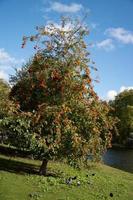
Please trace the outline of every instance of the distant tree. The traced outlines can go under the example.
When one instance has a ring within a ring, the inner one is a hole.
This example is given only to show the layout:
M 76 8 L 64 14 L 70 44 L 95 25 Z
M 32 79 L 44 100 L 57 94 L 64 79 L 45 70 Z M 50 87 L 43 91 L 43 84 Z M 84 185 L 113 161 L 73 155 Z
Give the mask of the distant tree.
M 40 168 L 40 174 L 46 174 L 48 160 L 59 159 L 63 159 L 67 160 L 69 164 L 76 166 L 80 163 L 86 163 L 88 159 L 88 155 L 91 154 L 95 159 L 99 157 L 107 147 L 111 145 L 111 131 L 114 125 L 114 121 L 108 114 L 110 109 L 107 104 L 100 101 L 97 95 L 94 91 L 90 74 L 91 68 L 96 69 L 91 62 L 84 38 L 88 33 L 88 29 L 77 21 L 75 22 L 69 19 L 63 18 L 60 26 L 56 26 L 53 24 L 41 27 L 37 27 L 38 34 L 28 37 L 24 37 L 22 46 L 23 48 L 28 40 L 38 43 L 35 46 L 36 52 L 30 62 L 11 78 L 12 88 L 10 94 L 10 99 L 19 107 L 17 115 L 25 115 L 29 117 L 31 134 L 29 134 L 30 148 L 36 157 L 42 160 L 42 164 Z M 13 126 L 8 124 L 8 130 Z M 21 130 L 23 126 L 21 126 L 20 131 L 22 134 Z
M 7 109 L 5 109 L 7 106 L 7 102 L 9 101 L 8 97 L 10 89 L 10 87 L 8 83 L 2 79 L 0 79 L 0 119 L 4 117 L 6 115 L 6 111 L 5 110 Z
M 114 116 L 118 117 L 119 120 L 117 124 L 117 127 L 119 135 L 116 137 L 115 138 L 116 141 L 120 143 L 125 143 L 131 132 L 133 132 L 133 91 L 132 89 L 130 90 L 126 90 L 120 93 L 116 96 L 115 100 L 110 102 L 110 105 L 114 108 L 113 115 Z
M 7 113 L 9 101 L 8 95 L 9 97 L 10 87 L 9 85 L 5 80 L 1 79 L 0 80 L 0 120 L 1 120 L 5 117 L 7 116 Z M 0 127 L 0 142 L 3 142 L 5 135 L 5 130 L 4 132 L 1 126 Z

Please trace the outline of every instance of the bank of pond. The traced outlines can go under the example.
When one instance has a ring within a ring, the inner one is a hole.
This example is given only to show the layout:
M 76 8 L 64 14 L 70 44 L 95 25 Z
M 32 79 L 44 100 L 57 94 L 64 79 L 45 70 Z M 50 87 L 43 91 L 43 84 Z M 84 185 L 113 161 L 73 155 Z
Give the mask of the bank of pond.
M 115 146 L 112 148 L 107 150 L 107 151 L 103 156 L 103 160 L 104 164 L 120 169 L 124 171 L 126 171 L 132 173 L 133 173 L 133 149 L 123 147 Z

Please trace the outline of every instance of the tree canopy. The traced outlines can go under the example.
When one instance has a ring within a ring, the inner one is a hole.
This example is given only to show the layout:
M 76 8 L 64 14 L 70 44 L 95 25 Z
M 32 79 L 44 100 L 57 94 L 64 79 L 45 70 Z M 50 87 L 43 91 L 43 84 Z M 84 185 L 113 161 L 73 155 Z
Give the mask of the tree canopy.
M 117 127 L 119 135 L 115 138 L 117 142 L 121 143 L 125 143 L 127 139 L 130 135 L 131 132 L 133 132 L 133 91 L 132 89 L 130 90 L 126 90 L 122 92 L 117 95 L 114 101 L 110 102 L 110 105 L 112 105 L 114 109 L 113 114 L 114 116 L 118 117 L 119 120 L 117 124 Z
M 9 84 L 5 81 L 6 80 L 0 79 L 0 121 L 4 119 L 8 114 L 7 115 L 8 111 L 9 107 L 8 108 L 9 102 L 9 96 L 10 88 Z M 0 124 L 0 142 L 3 142 L 5 135 L 5 131 L 3 131 L 3 129 Z
M 10 89 L 10 87 L 8 83 L 2 79 L 0 79 L 0 119 L 2 119 L 6 114 L 6 110 L 5 112 L 8 102 L 7 104 L 8 100 L 9 102 L 8 97 Z
M 18 110 L 15 116 L 22 116 L 22 119 L 28 121 L 28 119 L 31 132 L 27 131 L 27 137 L 26 141 L 29 140 L 30 148 L 35 156 L 43 161 L 40 171 L 41 174 L 45 174 L 47 163 L 50 159 L 63 159 L 75 166 L 80 166 L 81 163 L 87 163 L 88 155 L 91 154 L 95 159 L 99 157 L 104 150 L 111 145 L 111 131 L 114 125 L 114 120 L 108 115 L 110 108 L 105 102 L 101 102 L 98 97 L 93 88 L 93 82 L 91 76 L 91 69 L 97 70 L 90 58 L 85 38 L 89 34 L 88 29 L 83 24 L 78 21 L 74 21 L 63 17 L 59 26 L 52 24 L 36 28 L 38 34 L 27 37 L 23 37 L 22 49 L 28 41 L 36 42 L 34 48 L 36 52 L 32 59 L 18 72 L 11 78 L 12 88 L 10 94 L 10 98 L 15 104 Z M 16 133 L 23 133 L 25 129 L 22 123 Z M 13 131 L 12 124 L 8 123 L 8 128 Z M 28 117 L 24 118 L 23 115 Z

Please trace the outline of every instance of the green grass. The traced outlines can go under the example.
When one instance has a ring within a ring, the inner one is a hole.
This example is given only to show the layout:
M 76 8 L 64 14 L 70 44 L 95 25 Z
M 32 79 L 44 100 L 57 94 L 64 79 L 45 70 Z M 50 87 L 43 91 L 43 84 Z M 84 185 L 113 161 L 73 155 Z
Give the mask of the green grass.
M 108 200 L 112 199 L 117 200 L 133 200 L 133 174 L 125 172 L 103 165 L 98 165 L 94 167 L 89 169 L 79 170 L 74 169 L 69 166 L 62 163 L 54 162 L 50 162 L 48 166 L 49 172 L 53 173 L 47 177 L 39 176 L 38 177 L 37 172 L 41 161 L 35 161 L 30 159 L 15 157 L 9 157 L 4 155 L 0 155 L 0 200 Z M 66 179 L 71 176 L 77 176 L 77 179 L 73 181 L 71 185 L 66 185 Z M 80 181 L 81 185 L 77 187 L 77 181 Z M 112 193 L 114 197 L 110 197 L 110 193 Z M 91 175 L 94 174 L 94 176 Z

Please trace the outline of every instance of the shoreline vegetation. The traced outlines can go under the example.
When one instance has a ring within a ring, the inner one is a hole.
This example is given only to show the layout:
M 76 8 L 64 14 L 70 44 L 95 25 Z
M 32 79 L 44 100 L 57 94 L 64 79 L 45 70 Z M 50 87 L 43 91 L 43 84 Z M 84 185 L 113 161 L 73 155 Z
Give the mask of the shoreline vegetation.
M 113 145 L 112 143 L 112 148 L 117 149 L 121 149 L 119 148 L 126 149 L 124 148 L 128 149 L 129 147 L 125 145 L 116 143 L 114 143 Z
M 19 154 L 15 155 L 11 154 L 7 154 L 8 148 L 5 154 L 0 149 L 0 200 L 7 200 L 44 200 L 44 199 L 51 200 L 53 199 L 58 200 L 76 200 L 74 199 L 83 200 L 107 200 L 111 199 L 120 200 L 132 200 L 133 196 L 133 190 L 132 192 L 133 182 L 133 174 L 126 172 L 107 166 L 103 164 L 93 164 L 93 166 L 79 170 L 71 167 L 64 163 L 51 161 L 48 166 L 48 171 L 47 176 L 39 176 L 38 172 L 41 161 L 30 159 L 24 154 L 21 158 Z
M 120 148 L 125 149 L 133 149 L 133 146 L 124 145 L 122 144 L 114 143 L 113 145 L 112 143 L 112 148 L 115 149 L 122 149 Z

